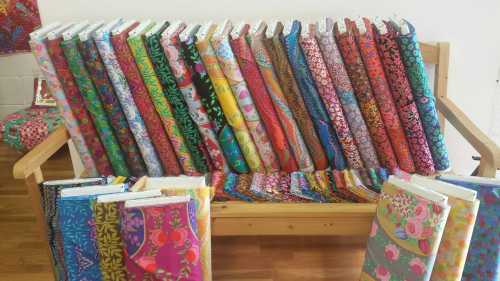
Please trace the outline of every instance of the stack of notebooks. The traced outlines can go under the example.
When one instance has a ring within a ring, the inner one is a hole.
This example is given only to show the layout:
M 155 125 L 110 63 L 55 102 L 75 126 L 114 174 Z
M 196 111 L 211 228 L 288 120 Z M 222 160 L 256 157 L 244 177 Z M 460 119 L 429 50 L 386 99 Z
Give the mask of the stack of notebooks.
M 140 184 L 144 190 L 129 192 L 129 184 L 109 184 L 105 178 L 81 179 L 44 182 L 41 188 L 46 218 L 48 234 L 57 280 L 179 280 L 204 281 L 211 280 L 210 209 L 210 189 L 206 186 L 204 177 L 184 177 L 182 178 L 156 178 Z
M 365 260 L 360 280 L 379 280 L 383 281 L 400 280 L 431 280 L 435 281 L 484 280 L 494 281 L 499 279 L 500 258 L 499 254 L 500 220 L 498 215 L 500 211 L 500 181 L 473 177 L 441 176 L 436 179 L 400 173 L 390 177 L 383 187 L 379 199 L 376 214 L 370 232 Z

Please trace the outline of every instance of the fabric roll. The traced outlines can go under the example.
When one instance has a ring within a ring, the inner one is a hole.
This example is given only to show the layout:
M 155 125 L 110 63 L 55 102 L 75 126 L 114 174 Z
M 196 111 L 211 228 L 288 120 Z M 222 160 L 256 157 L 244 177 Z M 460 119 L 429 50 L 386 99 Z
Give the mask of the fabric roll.
M 236 191 L 249 197 L 253 199 L 254 200 L 260 200 L 251 193 L 250 188 L 252 182 L 253 174 L 248 173 L 246 174 L 242 174 L 238 175 L 238 181 L 236 187 L 235 186 Z
M 112 175 L 113 171 L 111 165 L 105 152 L 104 147 L 99 138 L 97 132 L 86 108 L 82 97 L 67 63 L 62 49 L 60 46 L 62 39 L 58 38 L 46 42 L 50 57 L 55 68 L 58 78 L 62 85 L 65 96 L 74 115 L 78 122 L 78 125 L 86 144 L 96 165 L 97 172 L 102 175 Z
M 253 139 L 263 164 L 266 171 L 275 171 L 279 170 L 279 163 L 275 153 L 272 147 L 260 117 L 256 110 L 254 102 L 249 92 L 248 87 L 243 77 L 237 61 L 231 48 L 229 41 L 229 34 L 230 28 L 226 28 L 218 37 L 212 37 L 211 42 L 221 68 L 232 90 L 233 94 L 237 101 Z
M 130 129 L 123 111 L 117 98 L 114 92 L 113 87 L 106 72 L 103 62 L 100 57 L 94 41 L 91 39 L 78 42 L 79 49 L 88 71 L 89 75 L 93 82 L 114 133 L 123 152 L 127 163 L 133 176 L 142 176 L 146 174 L 145 164 Z
M 273 201 L 282 202 L 284 201 L 284 197 L 282 193 L 280 191 L 280 173 L 278 172 L 272 172 L 274 173 L 270 173 L 266 174 L 265 179 L 263 183 L 263 190 L 270 195 L 273 199 Z
M 155 73 L 152 62 L 149 57 L 141 35 L 136 35 L 127 39 L 131 52 L 135 60 L 138 69 L 143 79 L 144 84 L 148 91 L 152 102 L 162 122 L 164 128 L 169 138 L 178 160 L 185 174 L 190 175 L 198 175 L 199 173 L 194 165 L 192 157 L 185 143 L 185 141 L 177 124 L 173 115 L 171 106 L 164 95 L 162 87 Z M 207 171 L 202 171 L 203 173 Z
M 97 248 L 95 222 L 90 204 L 89 198 L 86 196 L 81 198 L 79 197 L 61 198 L 58 202 L 58 221 L 60 226 L 63 239 L 64 257 L 68 275 L 68 280 L 93 280 L 98 281 L 102 280 L 102 276 L 99 265 L 99 256 Z
M 86 69 L 82 58 L 78 50 L 77 43 L 79 39 L 75 37 L 69 40 L 65 40 L 61 42 L 61 47 L 67 60 L 70 69 L 80 90 L 81 95 L 93 121 L 98 134 L 104 147 L 109 160 L 113 169 L 115 175 L 126 176 L 127 178 L 130 174 L 129 168 L 126 164 L 123 153 L 114 134 L 101 102 L 87 70 Z
M 252 197 L 249 196 L 243 193 L 240 193 L 236 188 L 238 184 L 239 179 L 239 175 L 231 172 L 227 174 L 226 179 L 224 186 L 224 192 L 235 199 L 248 202 L 252 202 L 253 201 Z
M 197 227 L 195 202 L 192 200 L 187 202 L 155 206 L 134 208 L 124 208 L 121 217 L 121 233 L 126 254 L 126 264 L 128 275 L 128 280 L 132 281 L 153 280 L 202 280 L 201 260 L 200 255 L 200 244 Z
M 430 84 L 414 27 L 408 21 L 406 23 L 411 31 L 407 34 L 398 33 L 397 39 L 401 53 L 402 58 L 419 113 L 427 140 L 432 156 L 436 170 L 443 171 L 450 169 L 450 162 L 448 156 L 448 151 L 444 140 L 444 136 L 441 130 L 437 111 L 435 103 L 435 99 Z
M 405 131 L 414 162 L 417 173 L 424 175 L 432 175 L 435 171 L 432 157 L 421 122 L 417 106 L 414 99 L 412 91 L 401 56 L 398 45 L 394 28 L 389 24 L 385 24 L 389 32 L 382 34 L 380 31 L 376 33 L 376 38 L 377 46 L 391 90 L 401 122 Z
M 266 180 L 266 174 L 262 173 L 254 173 L 253 175 L 252 182 L 250 188 L 250 190 L 254 196 L 254 197 L 258 198 L 259 201 L 275 201 L 275 199 L 272 193 L 267 192 L 264 185 Z
M 97 247 L 100 259 L 100 267 L 103 281 L 128 281 L 123 255 L 123 243 L 120 234 L 120 206 L 123 207 L 123 202 L 97 203 L 92 204 L 95 226 Z
M 128 32 L 135 26 L 132 26 L 120 34 L 112 36 L 111 39 L 121 70 L 123 71 L 131 91 L 137 107 L 142 116 L 151 140 L 152 140 L 164 169 L 165 174 L 170 175 L 180 175 L 182 171 L 174 151 L 165 131 L 162 126 L 162 124 L 157 112 L 153 110 L 154 106 L 149 96 L 131 52 L 127 44 L 126 39 Z
M 201 98 L 192 80 L 193 73 L 191 69 L 187 66 L 181 53 L 180 40 L 178 36 L 185 27 L 185 24 L 181 24 L 177 30 L 173 31 L 171 35 L 163 35 L 161 39 L 161 45 L 168 60 L 174 77 L 180 90 L 183 95 L 188 107 L 191 117 L 195 122 L 206 146 L 210 156 L 211 162 L 216 170 L 229 171 L 228 165 L 218 141 L 217 137 L 214 131 L 212 123 L 210 121 L 206 110 L 201 103 Z
M 319 94 L 322 99 L 338 137 L 343 150 L 344 155 L 350 168 L 357 169 L 364 167 L 364 165 L 344 114 L 338 97 L 335 91 L 332 80 L 329 74 L 318 43 L 315 37 L 315 25 L 309 27 L 310 31 L 302 34 L 299 41 Z
M 265 39 L 264 43 L 272 63 L 276 71 L 275 73 L 294 118 L 296 121 L 308 150 L 309 154 L 312 159 L 316 169 L 324 169 L 328 166 L 328 162 L 310 116 L 307 110 L 294 76 L 292 69 L 289 63 L 285 49 L 282 43 L 282 33 L 283 25 L 278 23 L 274 34 L 270 37 Z
M 341 34 L 340 33 L 336 24 L 335 29 L 335 33 L 339 49 L 342 55 L 345 66 L 352 83 L 356 97 L 359 103 L 361 111 L 366 122 L 381 165 L 390 169 L 394 169 L 398 167 L 397 160 L 393 150 L 380 113 L 377 106 L 369 80 L 368 76 L 366 71 L 350 25 L 346 23 L 347 27 L 347 31 Z
M 296 78 L 300 90 L 319 137 L 331 166 L 340 170 L 346 168 L 346 162 L 338 139 L 331 125 L 327 112 L 314 84 L 312 76 L 305 60 L 305 58 L 299 44 L 299 40 L 301 29 L 300 21 L 294 20 L 289 34 L 284 36 L 283 40 L 287 51 L 288 58 Z
M 325 30 L 318 31 L 316 35 L 326 64 L 337 95 L 359 151 L 363 163 L 366 168 L 375 168 L 380 166 L 375 149 L 372 142 L 371 137 L 355 96 L 354 91 L 339 50 L 333 34 L 333 21 L 330 19 L 326 19 Z
M 219 143 L 231 169 L 239 173 L 248 173 L 249 169 L 246 163 L 233 131 L 227 121 L 216 95 L 212 82 L 211 82 L 206 69 L 202 61 L 199 53 L 195 45 L 195 38 L 191 36 L 181 43 L 184 58 L 186 62 L 193 71 L 192 79 L 195 86 L 199 93 L 201 102 L 205 108 L 211 121 Z
M 190 117 L 188 108 L 179 89 L 176 84 L 175 79 L 173 75 L 160 43 L 161 32 L 163 32 L 167 26 L 166 25 L 158 31 L 158 32 L 147 37 L 145 40 L 151 60 L 159 80 L 163 88 L 164 94 L 172 107 L 172 112 L 178 125 L 182 132 L 196 168 L 200 173 L 204 173 L 208 171 L 208 167 L 209 156 L 204 145 L 199 131 L 194 121 Z
M 226 173 L 225 173 L 221 171 L 215 171 L 213 172 L 208 174 L 208 177 L 212 191 L 212 197 L 214 201 L 226 201 L 231 199 L 228 195 L 224 193 L 224 186 L 226 179 Z
M 78 125 L 78 122 L 70 106 L 70 104 L 64 93 L 61 83 L 57 75 L 53 64 L 50 58 L 46 47 L 43 40 L 33 39 L 29 41 L 31 49 L 42 73 L 47 81 L 50 91 L 56 102 L 59 111 L 64 121 L 65 126 L 69 133 L 77 151 L 79 154 L 88 176 L 94 177 L 98 175 L 96 164 L 87 145 Z
M 305 142 L 299 127 L 293 115 L 283 90 L 279 82 L 275 72 L 275 69 L 272 63 L 271 58 L 264 44 L 264 34 L 266 26 L 264 24 L 262 29 L 252 34 L 249 38 L 249 43 L 258 66 L 272 101 L 280 122 L 284 130 L 285 136 L 286 136 L 291 147 L 292 152 L 298 165 L 300 170 L 305 171 L 310 171 L 314 170 L 314 163 L 305 143 Z
M 158 177 L 163 175 L 163 170 L 162 165 L 153 145 L 154 139 L 148 135 L 147 127 L 135 102 L 128 84 L 125 75 L 120 67 L 119 63 L 111 42 L 111 36 L 109 31 L 104 31 L 94 37 L 95 42 L 114 89 L 131 131 L 135 139 L 147 169 L 149 176 Z
M 383 121 L 399 165 L 399 168 L 409 173 L 415 173 L 415 166 L 405 134 L 398 115 L 387 79 L 384 70 L 381 60 L 378 54 L 371 23 L 367 18 L 363 19 L 366 32 L 361 32 L 358 28 L 354 28 L 356 38 L 361 56 L 363 60 L 370 83 Z M 355 23 L 351 22 L 352 26 Z
M 209 76 L 213 84 L 218 100 L 230 126 L 232 127 L 244 157 L 251 171 L 263 171 L 264 168 L 256 147 L 253 141 L 248 128 L 245 123 L 244 118 L 238 107 L 236 100 L 233 95 L 230 87 L 218 63 L 213 49 L 209 42 L 209 38 L 197 40 L 196 45 L 207 70 Z
M 289 172 L 298 170 L 297 165 L 292 153 L 291 149 L 272 103 L 262 77 L 251 50 L 245 38 L 247 31 L 245 31 L 236 38 L 231 39 L 230 41 L 234 54 L 238 61 L 242 74 L 247 82 L 248 88 L 253 99 L 257 110 L 262 120 L 265 128 L 280 164 L 281 170 Z M 249 25 L 246 25 L 246 30 L 248 30 Z

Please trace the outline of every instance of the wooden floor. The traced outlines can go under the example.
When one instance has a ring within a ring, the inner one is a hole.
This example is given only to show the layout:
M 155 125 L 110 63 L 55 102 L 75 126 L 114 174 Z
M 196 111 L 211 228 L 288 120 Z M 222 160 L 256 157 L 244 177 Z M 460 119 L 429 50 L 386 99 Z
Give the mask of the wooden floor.
M 213 258 L 214 280 L 235 281 L 288 281 L 303 280 L 314 281 L 318 280 L 341 281 L 358 280 L 361 266 L 363 261 L 365 238 L 359 237 L 218 237 L 213 239 Z M 12 179 L 12 164 L 21 156 L 0 142 L 0 280 L 11 281 L 23 280 L 30 281 L 54 280 L 49 272 L 49 262 L 46 256 L 44 246 L 38 237 L 34 218 L 23 182 Z M 72 177 L 71 164 L 66 150 L 62 150 L 42 168 L 46 179 L 58 179 Z

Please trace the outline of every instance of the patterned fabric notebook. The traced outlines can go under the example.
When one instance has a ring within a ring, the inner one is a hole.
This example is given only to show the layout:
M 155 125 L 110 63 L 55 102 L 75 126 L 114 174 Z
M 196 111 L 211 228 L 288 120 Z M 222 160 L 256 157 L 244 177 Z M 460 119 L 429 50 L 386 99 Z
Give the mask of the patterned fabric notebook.
M 499 239 L 500 235 L 500 201 L 500 180 L 488 179 L 476 177 L 444 176 L 440 176 L 438 179 L 477 191 L 477 196 L 481 203 L 477 217 L 462 278 L 463 281 L 490 281 L 499 280 L 500 276 L 500 243 Z
M 381 281 L 400 280 L 429 281 L 450 209 L 447 203 L 447 197 L 432 191 L 391 176 L 384 185 L 380 196 L 374 220 L 371 229 L 367 244 L 367 250 L 360 280 L 365 281 L 379 280 Z

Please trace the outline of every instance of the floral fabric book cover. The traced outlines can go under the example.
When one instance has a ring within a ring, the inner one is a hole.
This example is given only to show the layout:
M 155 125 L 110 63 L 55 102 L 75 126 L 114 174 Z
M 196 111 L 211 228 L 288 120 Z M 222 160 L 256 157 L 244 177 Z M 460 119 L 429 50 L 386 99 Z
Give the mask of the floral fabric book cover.
M 460 281 L 461 279 L 474 227 L 479 206 L 479 202 L 476 191 L 440 181 L 416 175 L 412 175 L 411 182 L 448 196 L 448 201 L 451 207 L 450 213 L 445 228 L 444 232 L 437 255 L 431 278 L 432 281 Z
M 477 217 L 468 253 L 462 278 L 462 281 L 493 281 L 500 280 L 500 209 L 500 180 L 490 179 L 475 177 L 447 176 L 440 176 L 440 180 L 465 187 L 477 191 L 477 197 L 480 201 L 479 211 Z
M 364 264 L 360 279 L 362 281 L 390 281 L 401 280 L 424 281 L 430 280 L 432 270 L 450 208 L 447 202 L 447 197 L 440 194 L 391 176 L 383 186 L 367 244 L 367 250 Z

